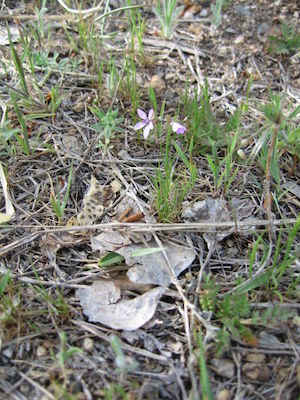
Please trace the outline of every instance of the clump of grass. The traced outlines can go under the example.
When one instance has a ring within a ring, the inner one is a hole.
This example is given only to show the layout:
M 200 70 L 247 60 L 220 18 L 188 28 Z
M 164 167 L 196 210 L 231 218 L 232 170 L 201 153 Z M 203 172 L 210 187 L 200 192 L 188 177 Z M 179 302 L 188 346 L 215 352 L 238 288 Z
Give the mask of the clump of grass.
M 174 30 L 176 25 L 177 19 L 183 8 L 183 6 L 177 7 L 177 0 L 164 0 L 161 5 L 160 1 L 157 2 L 157 7 L 153 8 L 153 11 L 158 19 L 160 23 L 162 35 L 167 38 L 172 38 Z
M 280 32 L 275 35 L 270 35 L 268 38 L 270 45 L 268 49 L 271 53 L 279 55 L 287 55 L 295 53 L 300 50 L 300 32 L 295 29 L 295 28 L 284 23 L 282 23 L 280 28 Z
M 295 314 L 286 308 L 278 306 L 269 307 L 266 311 L 258 311 L 254 309 L 251 304 L 251 298 L 255 296 L 255 289 L 268 284 L 268 280 L 263 279 L 255 281 L 253 286 L 254 280 L 251 280 L 251 284 L 243 282 L 241 278 L 236 281 L 236 291 L 220 296 L 220 287 L 211 275 L 204 275 L 204 281 L 199 301 L 202 309 L 211 312 L 216 320 L 221 325 L 216 337 L 215 351 L 218 356 L 229 349 L 231 340 L 241 340 L 246 342 L 251 345 L 255 345 L 257 341 L 254 331 L 248 326 L 253 326 L 262 325 L 266 326 L 287 320 Z
M 189 161 L 178 145 L 174 141 L 176 151 L 179 156 L 188 170 L 181 172 L 175 168 L 175 158 L 171 153 L 171 135 L 172 129 L 168 128 L 166 143 L 165 147 L 162 166 L 162 170 L 158 168 L 154 179 L 155 195 L 155 203 L 159 221 L 164 222 L 175 222 L 181 211 L 182 204 L 186 195 L 194 187 L 196 180 L 196 166 Z

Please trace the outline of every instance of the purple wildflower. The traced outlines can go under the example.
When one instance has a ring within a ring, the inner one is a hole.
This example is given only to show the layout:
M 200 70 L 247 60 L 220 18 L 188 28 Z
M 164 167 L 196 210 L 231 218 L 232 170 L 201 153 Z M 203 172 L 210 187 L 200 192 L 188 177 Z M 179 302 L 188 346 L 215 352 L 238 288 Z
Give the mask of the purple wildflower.
M 135 130 L 138 130 L 143 129 L 143 135 L 145 139 L 145 141 L 148 137 L 150 132 L 154 127 L 153 123 L 154 111 L 155 110 L 151 109 L 150 110 L 147 117 L 147 115 L 143 110 L 139 109 L 137 109 L 137 112 L 142 121 L 138 122 L 134 127 Z
M 184 134 L 186 132 L 187 128 L 183 125 L 177 122 L 172 121 L 171 124 L 171 125 L 173 132 L 177 133 L 178 134 Z

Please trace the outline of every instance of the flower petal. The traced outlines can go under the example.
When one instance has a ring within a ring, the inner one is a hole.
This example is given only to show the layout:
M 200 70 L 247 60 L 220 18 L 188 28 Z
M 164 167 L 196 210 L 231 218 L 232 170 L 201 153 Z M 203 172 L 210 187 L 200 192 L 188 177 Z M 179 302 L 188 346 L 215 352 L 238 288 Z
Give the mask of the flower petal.
M 153 117 L 154 115 L 154 110 L 152 109 L 150 109 L 148 114 L 148 118 L 150 121 Z
M 186 130 L 186 129 L 184 126 L 179 128 L 178 129 L 176 132 L 178 134 L 184 134 Z
M 147 122 L 141 121 L 142 122 L 138 122 L 134 127 L 134 130 L 139 130 L 143 128 L 147 125 Z
M 137 112 L 140 118 L 144 120 L 147 119 L 147 115 L 146 114 L 143 110 L 139 109 L 137 109 Z
M 147 140 L 148 137 L 151 129 L 151 127 L 149 123 L 145 128 L 143 134 L 145 140 Z
M 172 130 L 178 134 L 182 134 L 187 130 L 185 126 L 177 122 L 173 121 L 171 123 Z

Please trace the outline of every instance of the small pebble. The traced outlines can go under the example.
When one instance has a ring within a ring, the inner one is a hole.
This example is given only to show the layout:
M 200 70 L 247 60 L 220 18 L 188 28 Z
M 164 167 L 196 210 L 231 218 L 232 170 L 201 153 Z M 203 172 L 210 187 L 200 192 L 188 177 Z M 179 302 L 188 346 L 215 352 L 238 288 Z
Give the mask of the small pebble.
M 257 363 L 261 363 L 265 361 L 266 357 L 264 354 L 260 353 L 251 353 L 247 354 L 246 358 L 248 362 Z
M 242 371 L 245 377 L 250 380 L 253 381 L 260 381 L 264 382 L 268 380 L 270 376 L 270 371 L 268 367 L 266 366 L 267 365 L 248 362 L 246 362 L 242 367 Z
M 36 353 L 38 358 L 44 357 L 47 353 L 47 349 L 43 346 L 41 345 L 37 347 L 37 351 Z
M 82 102 L 78 102 L 77 105 L 76 103 L 72 109 L 74 112 L 79 113 L 83 111 L 85 107 L 84 103 Z
M 218 392 L 217 396 L 217 400 L 228 400 L 232 398 L 230 391 L 227 389 L 224 389 L 220 390 L 220 392 Z
M 94 340 L 88 337 L 86 338 L 85 338 L 83 342 L 83 346 L 84 350 L 86 350 L 88 352 L 92 352 L 94 348 Z
M 243 160 L 247 159 L 246 158 L 246 156 L 243 150 L 241 149 L 240 148 L 237 152 L 238 156 Z
M 231 360 L 221 359 L 219 359 L 215 358 L 211 360 L 211 364 L 218 375 L 230 379 L 234 377 L 235 371 L 233 362 Z
M 162 78 L 158 75 L 156 75 L 152 76 L 152 77 L 149 85 L 154 89 L 158 91 L 158 92 L 163 91 L 166 87 L 166 85 Z
M 238 35 L 234 41 L 234 44 L 238 45 L 244 43 L 244 37 L 243 35 L 239 35 L 239 37 Z

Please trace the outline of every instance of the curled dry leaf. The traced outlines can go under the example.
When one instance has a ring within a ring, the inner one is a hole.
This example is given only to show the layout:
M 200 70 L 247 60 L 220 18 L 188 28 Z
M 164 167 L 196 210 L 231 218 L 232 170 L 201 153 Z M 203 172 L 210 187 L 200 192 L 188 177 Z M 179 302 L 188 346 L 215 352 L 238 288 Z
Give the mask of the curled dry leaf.
M 83 312 L 91 322 L 99 322 L 114 329 L 119 329 L 132 331 L 139 328 L 151 319 L 156 310 L 159 299 L 164 292 L 164 288 L 158 287 L 153 289 L 132 299 L 121 299 L 121 290 L 119 286 L 112 281 L 99 280 L 94 282 L 92 286 L 78 289 L 76 293 L 83 308 Z

